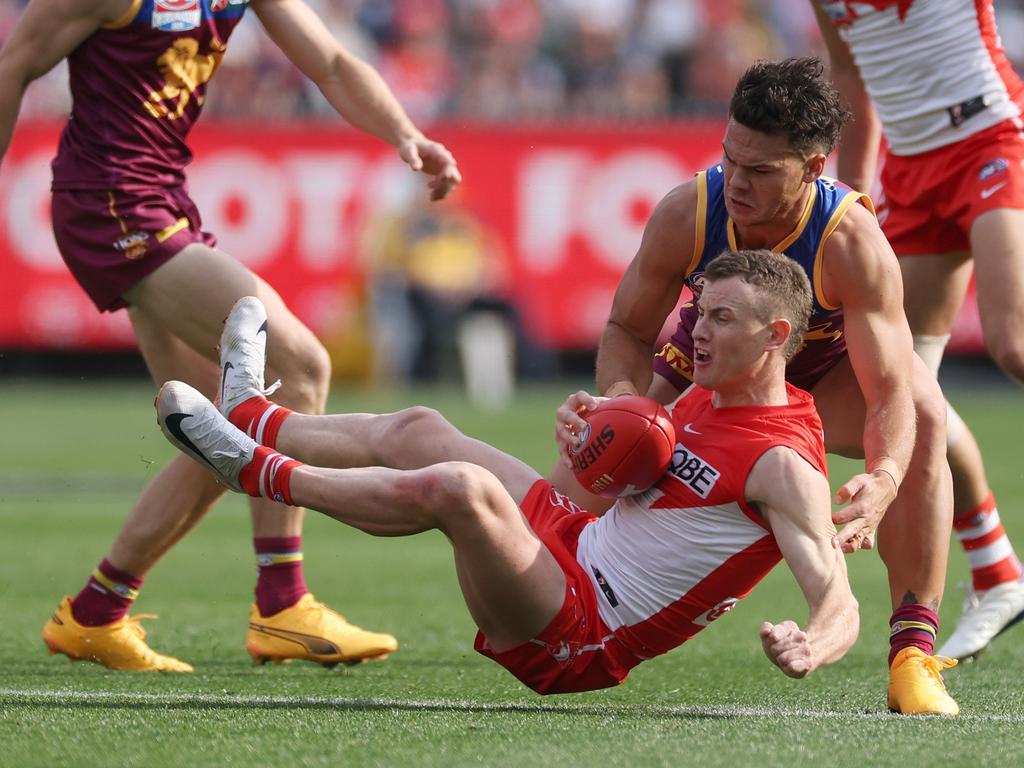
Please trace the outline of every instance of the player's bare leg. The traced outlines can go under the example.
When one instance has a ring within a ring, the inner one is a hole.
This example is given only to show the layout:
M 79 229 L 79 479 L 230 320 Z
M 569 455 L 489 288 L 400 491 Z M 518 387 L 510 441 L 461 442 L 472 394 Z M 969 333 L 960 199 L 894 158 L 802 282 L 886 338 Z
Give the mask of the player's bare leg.
M 931 656 L 938 627 L 938 611 L 944 588 L 952 513 L 952 485 L 945 457 L 945 406 L 936 381 L 928 374 L 920 360 L 916 358 L 913 380 L 917 430 L 914 452 L 896 499 L 889 507 L 878 529 L 878 546 L 888 571 L 893 613 L 890 622 L 890 676 L 888 701 L 890 708 L 907 714 L 916 713 L 956 714 L 958 707 L 945 691 L 940 673 L 946 662 Z M 823 422 L 827 451 L 856 458 L 863 457 L 864 404 L 860 389 L 848 358 L 828 373 L 812 391 Z
M 378 466 L 404 470 L 419 469 L 443 462 L 464 461 L 488 467 L 518 503 L 538 478 L 528 465 L 486 443 L 464 435 L 434 409 L 419 406 L 388 414 L 362 414 L 312 415 L 286 409 L 267 399 L 266 395 L 275 392 L 280 381 L 267 386 L 266 343 L 275 333 L 260 299 L 246 296 L 237 302 L 226 319 L 221 343 L 222 383 L 221 413 L 259 443 L 315 466 L 346 468 Z
M 516 501 L 522 501 L 537 478 L 536 472 L 523 462 L 485 443 L 462 434 L 436 410 L 416 405 L 393 414 L 346 414 L 322 416 L 306 416 L 296 413 L 289 417 L 282 428 L 277 441 L 277 450 L 310 464 L 313 457 L 324 460 L 324 466 L 342 468 L 379 466 L 402 470 L 419 469 L 443 462 L 456 461 L 471 462 L 489 468 Z
M 128 607 L 134 600 L 143 579 L 164 554 L 199 522 L 225 489 L 211 474 L 183 456 L 175 456 L 146 486 L 121 528 L 107 556 L 74 603 L 67 597 L 44 628 L 44 640 L 51 651 L 63 653 L 71 658 L 94 661 L 112 668 L 136 671 L 192 671 L 191 666 L 176 659 L 156 653 L 144 641 L 145 634 L 138 622 L 127 615 Z M 141 353 L 154 380 L 160 384 L 174 372 L 207 391 L 216 386 L 218 371 L 213 364 L 159 327 L 150 316 L 136 309 L 131 311 L 131 319 Z M 92 586 L 95 581 L 106 591 L 101 593 Z
M 510 491 L 520 498 L 540 477 L 524 463 L 496 450 L 474 457 L 476 463 L 446 462 L 414 469 L 399 470 L 382 467 L 331 469 L 304 465 L 254 441 L 228 422 L 209 401 L 186 385 L 174 381 L 161 389 L 157 404 L 159 421 L 169 440 L 195 459 L 213 467 L 230 487 L 253 494 L 276 496 L 308 506 L 375 536 L 404 536 L 438 528 L 453 542 L 457 571 L 471 615 L 497 652 L 513 647 L 537 635 L 561 609 L 567 585 L 559 565 L 529 527 Z M 376 453 L 432 435 L 435 443 L 459 452 L 477 441 L 458 441 L 459 432 L 425 408 L 383 416 L 313 417 L 294 421 L 313 437 L 317 424 L 330 424 L 333 435 L 344 435 L 347 426 L 371 447 L 361 453 L 353 448 L 334 457 L 340 461 L 372 461 Z M 411 464 L 430 460 L 414 451 L 402 456 L 396 464 Z
M 215 361 L 224 320 L 239 296 L 258 295 L 274 329 L 267 351 L 269 372 L 288 371 L 289 388 L 278 397 L 280 405 L 313 413 L 323 412 L 329 385 L 330 363 L 325 350 L 312 333 L 290 312 L 274 289 L 225 253 L 194 244 L 154 273 L 155 284 L 144 281 L 136 300 L 158 313 L 189 345 L 207 352 Z M 393 636 L 362 630 L 314 599 L 306 587 L 302 574 L 300 538 L 303 510 L 295 506 L 282 509 L 280 504 L 264 499 L 252 499 L 251 508 L 259 577 L 246 640 L 247 651 L 258 661 L 301 658 L 329 665 L 340 661 L 350 663 L 366 658 L 383 658 L 398 646 Z M 180 312 L 183 297 L 190 312 Z
M 303 467 L 292 473 L 291 488 L 294 500 L 374 535 L 405 535 L 438 528 L 451 540 L 460 583 L 471 615 L 496 652 L 507 650 L 536 636 L 555 617 L 565 598 L 565 579 L 560 567 L 528 526 L 515 502 L 494 475 L 474 464 L 448 463 L 411 471 L 399 471 L 377 468 L 344 470 Z
M 176 377 L 195 380 L 212 398 L 219 383 L 216 351 L 223 320 L 238 295 L 254 294 L 262 296 L 280 330 L 271 354 L 273 363 L 289 370 L 292 383 L 287 398 L 288 404 L 314 412 L 324 407 L 329 377 L 329 360 L 316 338 L 287 310 L 277 293 L 230 256 L 200 245 L 191 245 L 136 286 L 126 295 L 133 307 L 133 317 L 147 361 L 157 383 Z M 302 580 L 301 553 L 297 553 L 303 510 L 296 508 L 284 509 L 270 500 L 252 499 L 253 536 L 259 554 L 266 549 L 283 550 L 280 554 L 260 555 L 260 578 L 257 588 L 258 603 L 269 601 L 273 608 L 262 612 L 254 604 L 247 645 L 254 657 L 279 659 L 297 657 L 328 663 L 383 656 L 397 645 L 391 636 L 364 632 L 314 600 Z M 109 586 L 134 596 L 143 576 L 171 546 L 196 524 L 222 490 L 208 473 L 198 473 L 195 463 L 175 460 L 140 500 L 122 530 L 112 555 L 117 563 L 124 563 Z M 201 364 L 190 367 L 164 352 L 188 348 Z M 291 636 L 328 638 L 312 647 L 309 643 L 285 638 Z M 273 623 L 275 635 L 268 641 L 265 629 Z M 171 484 L 174 492 L 161 493 Z
M 192 462 L 182 462 L 175 456 L 147 485 L 122 526 L 106 558 L 117 568 L 141 578 L 183 537 L 197 525 L 225 490 L 209 473 L 205 473 Z M 180 375 L 200 391 L 215 392 L 218 370 L 211 362 L 165 330 L 145 311 L 135 308 L 129 312 L 138 346 L 152 378 L 157 385 Z
M 962 659 L 977 656 L 998 633 L 1024 614 L 1024 585 L 1020 584 L 1021 567 L 1003 528 L 985 472 L 983 457 L 973 434 L 951 406 L 948 413 L 948 457 L 954 484 L 954 528 L 971 566 L 971 585 L 958 626 L 941 648 L 941 654 Z M 915 348 L 933 375 L 937 374 L 945 344 L 959 310 L 974 266 L 966 253 L 956 252 L 939 255 L 902 257 L 901 262 L 905 287 L 905 307 L 915 338 Z M 999 316 L 986 321 L 996 334 L 1009 333 L 1015 318 L 1019 324 L 1021 312 L 1002 313 L 1003 307 L 1016 305 L 999 303 L 1024 300 L 1020 276 L 1013 273 L 1013 258 L 1001 241 L 1009 234 L 1003 211 L 982 216 L 974 225 L 980 236 L 972 242 L 974 252 L 983 255 L 974 261 L 978 264 L 979 307 L 984 317 L 996 310 Z M 981 275 L 997 274 L 995 291 L 988 291 L 989 299 L 980 299 L 981 284 L 992 280 Z M 1016 351 L 1004 348 L 1000 354 L 1010 368 Z

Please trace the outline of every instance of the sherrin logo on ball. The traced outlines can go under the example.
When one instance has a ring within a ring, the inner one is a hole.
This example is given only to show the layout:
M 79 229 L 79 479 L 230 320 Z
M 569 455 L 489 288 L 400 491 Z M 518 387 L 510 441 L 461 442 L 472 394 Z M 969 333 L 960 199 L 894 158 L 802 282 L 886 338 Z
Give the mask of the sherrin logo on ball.
M 592 493 L 610 498 L 632 495 L 648 489 L 664 474 L 670 462 L 675 442 L 675 431 L 667 412 L 658 402 L 639 396 L 621 396 L 602 402 L 583 417 L 588 424 L 578 435 L 578 443 L 570 452 L 574 472 L 581 485 Z

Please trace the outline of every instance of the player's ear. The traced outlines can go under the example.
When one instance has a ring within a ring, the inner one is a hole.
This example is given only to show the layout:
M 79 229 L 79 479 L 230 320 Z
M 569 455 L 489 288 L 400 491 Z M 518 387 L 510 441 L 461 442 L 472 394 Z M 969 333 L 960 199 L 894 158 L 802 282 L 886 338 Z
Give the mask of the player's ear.
M 826 155 L 818 152 L 809 156 L 804 164 L 804 182 L 809 183 L 814 181 L 820 177 L 824 172 L 826 160 Z
M 770 333 L 766 348 L 768 350 L 774 350 L 784 348 L 790 337 L 792 332 L 792 326 L 789 320 L 785 318 L 777 318 L 769 323 L 768 328 Z

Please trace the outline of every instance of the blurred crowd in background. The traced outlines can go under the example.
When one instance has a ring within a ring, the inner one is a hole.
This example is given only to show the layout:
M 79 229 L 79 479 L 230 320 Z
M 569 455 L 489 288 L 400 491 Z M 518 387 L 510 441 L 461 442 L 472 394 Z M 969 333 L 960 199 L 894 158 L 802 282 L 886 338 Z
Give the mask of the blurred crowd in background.
M 803 0 L 394 0 L 307 0 L 346 46 L 379 69 L 412 116 L 423 125 L 444 118 L 485 121 L 539 121 L 577 117 L 592 120 L 640 120 L 679 115 L 721 115 L 739 75 L 753 60 L 823 52 L 811 5 Z M 263 34 L 254 15 L 250 14 L 232 37 L 220 71 L 210 87 L 207 112 L 228 119 L 335 118 L 318 91 L 290 65 Z M 63 64 L 31 88 L 23 106 L 22 117 L 62 116 L 69 107 Z M 1003 42 L 1019 70 L 1024 69 L 1024 0 L 995 0 Z M 0 0 L 0 40 L 5 39 L 27 0 Z
M 378 69 L 417 124 L 428 130 L 433 122 L 482 123 L 627 125 L 680 116 L 723 117 L 737 79 L 753 60 L 825 53 L 813 11 L 807 0 L 306 0 L 347 48 Z M 359 342 L 332 351 L 336 371 L 352 370 L 375 381 L 424 381 L 453 377 L 460 368 L 471 398 L 491 407 L 504 403 L 516 378 L 550 376 L 558 368 L 551 352 L 529 337 L 523 326 L 522 310 L 505 297 L 506 243 L 453 201 L 442 208 L 414 201 L 406 208 L 383 212 L 368 230 L 366 253 L 362 255 L 366 284 L 357 313 L 343 324 L 344 338 Z M 249 13 L 230 39 L 227 53 L 207 92 L 206 119 L 267 121 L 338 120 L 317 89 L 287 61 L 261 30 L 256 14 Z M 21 120 L 64 118 L 70 107 L 65 63 L 30 87 L 22 104 Z M 1024 72 L 1024 0 L 995 0 L 1002 40 L 1018 71 Z M 7 38 L 28 0 L 0 0 L 0 42 Z

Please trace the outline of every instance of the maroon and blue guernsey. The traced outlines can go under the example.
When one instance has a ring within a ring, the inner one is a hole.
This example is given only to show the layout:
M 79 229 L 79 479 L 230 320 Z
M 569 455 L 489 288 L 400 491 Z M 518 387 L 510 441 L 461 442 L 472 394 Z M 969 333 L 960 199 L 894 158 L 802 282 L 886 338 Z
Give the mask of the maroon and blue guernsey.
M 818 380 L 847 355 L 842 307 L 831 304 L 823 292 L 821 275 L 822 255 L 825 243 L 851 206 L 858 201 L 874 213 L 869 197 L 833 179 L 818 178 L 813 185 L 801 218 L 793 232 L 770 250 L 787 254 L 805 270 L 813 290 L 813 303 L 809 326 L 800 349 L 787 366 L 786 379 L 804 390 L 811 390 Z M 684 275 L 695 300 L 681 307 L 676 331 L 655 359 L 655 371 L 668 380 L 681 391 L 691 384 L 693 373 L 693 348 L 692 333 L 698 314 L 695 302 L 703 286 L 703 273 L 708 262 L 726 250 L 737 250 L 736 232 L 724 204 L 724 171 L 719 165 L 697 174 L 698 200 L 696 219 L 696 238 L 693 255 Z
M 227 40 L 244 13 L 249 0 L 135 0 L 122 18 L 100 28 L 68 56 L 73 108 L 53 164 L 53 190 L 107 190 L 181 186 L 184 180 L 184 169 L 193 157 L 185 141 L 203 106 L 207 84 L 225 53 Z

